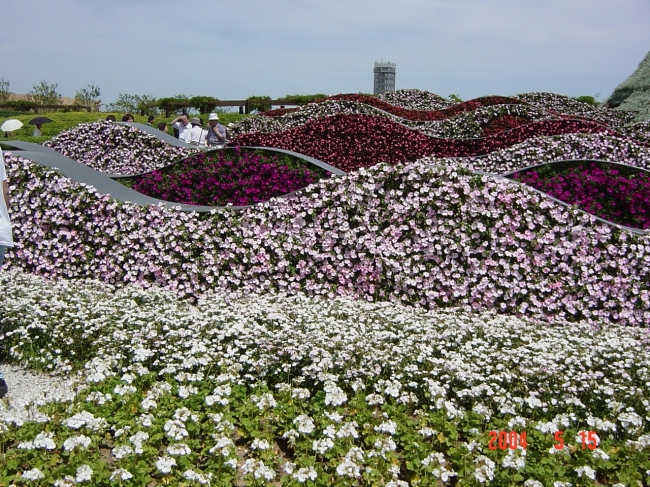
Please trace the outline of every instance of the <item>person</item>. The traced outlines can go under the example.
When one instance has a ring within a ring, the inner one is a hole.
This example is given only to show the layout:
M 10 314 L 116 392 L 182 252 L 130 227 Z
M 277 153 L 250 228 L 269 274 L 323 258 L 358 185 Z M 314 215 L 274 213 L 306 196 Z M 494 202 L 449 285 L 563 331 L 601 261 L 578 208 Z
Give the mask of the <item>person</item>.
M 2 151 L 0 148 L 0 181 L 2 181 L 2 189 L 3 195 L 0 199 L 0 268 L 4 260 L 6 248 L 14 245 L 13 240 L 11 224 L 8 211 L 9 201 L 9 186 Z M 0 369 L 0 398 L 5 396 L 8 392 L 8 386 Z
M 153 127 L 153 123 L 155 118 L 153 115 L 150 115 L 148 118 L 147 126 L 148 125 Z
M 171 121 L 171 126 L 176 130 L 178 130 L 178 139 L 184 142 L 189 143 L 191 142 L 191 134 L 192 126 L 186 114 L 184 114 Z
M 128 113 L 126 113 L 122 118 L 122 122 L 134 122 L 134 117 L 132 114 Z
M 193 145 L 201 146 L 205 147 L 206 143 L 206 139 L 207 131 L 202 129 L 202 121 L 199 117 L 194 117 L 189 121 L 192 126 L 190 138 L 190 143 Z
M 219 123 L 219 119 L 218 114 L 214 113 L 210 113 L 208 120 L 208 133 L 206 139 L 207 145 L 210 147 L 219 147 L 224 145 L 228 142 L 227 137 L 226 128 Z
M 106 117 L 106 121 L 110 121 L 112 122 L 116 121 L 116 117 L 113 115 L 109 115 Z
M 166 133 L 167 133 L 167 123 L 165 122 L 160 122 L 159 124 L 158 122 L 157 128 L 162 131 Z
M 38 137 L 42 136 L 42 130 L 41 132 L 42 124 L 36 124 L 33 133 L 33 137 Z

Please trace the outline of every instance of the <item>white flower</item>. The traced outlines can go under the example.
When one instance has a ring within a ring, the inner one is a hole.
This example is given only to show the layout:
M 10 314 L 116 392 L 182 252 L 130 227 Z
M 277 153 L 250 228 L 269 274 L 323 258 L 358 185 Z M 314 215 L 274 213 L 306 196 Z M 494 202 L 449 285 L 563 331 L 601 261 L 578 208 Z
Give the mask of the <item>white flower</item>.
M 189 434 L 185 428 L 185 424 L 179 420 L 168 420 L 165 424 L 163 429 L 166 433 L 167 437 L 174 440 L 179 441 L 189 436 Z
M 349 459 L 345 458 L 343 462 L 337 466 L 336 472 L 340 476 L 346 476 L 352 478 L 357 478 L 361 476 L 360 467 L 355 463 Z
M 534 479 L 529 479 L 524 482 L 524 487 L 544 487 L 544 485 L 540 482 Z
M 597 448 L 592 451 L 592 456 L 597 459 L 605 460 L 606 461 L 610 459 L 609 455 L 606 452 L 599 448 Z
M 305 467 L 301 468 L 296 472 L 292 475 L 299 483 L 303 483 L 309 480 L 314 481 L 317 477 L 317 473 L 315 469 L 311 466 L 309 467 Z
M 339 438 L 344 438 L 349 437 L 358 438 L 358 434 L 357 429 L 358 424 L 355 421 L 351 422 L 343 423 L 335 435 Z
M 173 458 L 167 456 L 159 457 L 155 464 L 156 467 L 161 473 L 166 474 L 170 473 L 173 467 L 177 465 L 176 460 Z
M 301 388 L 297 388 L 292 390 L 292 398 L 301 400 L 308 399 L 311 395 L 310 391 L 307 389 Z
M 72 451 L 76 447 L 78 446 L 83 448 L 87 448 L 91 443 L 91 439 L 84 435 L 79 435 L 81 436 L 71 437 L 64 441 L 63 446 L 64 450 L 68 451 Z
M 33 442 L 33 447 L 37 449 L 42 449 L 51 450 L 56 448 L 56 445 L 52 438 L 53 438 L 54 434 L 52 431 L 47 433 L 43 432 L 37 435 Z
M 122 445 L 124 446 L 119 446 L 112 449 L 112 454 L 118 459 L 124 458 L 126 456 L 134 452 L 134 449 L 127 445 Z
M 84 464 L 77 468 L 75 480 L 80 483 L 83 482 L 90 481 L 92 477 L 93 471 L 89 465 Z
M 168 446 L 167 451 L 168 455 L 179 456 L 188 455 L 192 452 L 189 446 L 183 443 L 172 444 L 172 445 Z
M 344 391 L 337 386 L 334 382 L 329 381 L 325 383 L 324 389 L 326 393 L 325 400 L 325 405 L 331 405 L 336 406 L 344 404 L 347 400 L 347 396 Z
M 575 469 L 574 469 L 578 475 L 580 477 L 585 476 L 592 480 L 595 480 L 596 475 L 596 471 L 593 469 L 587 466 L 582 466 Z
M 23 479 L 31 481 L 43 479 L 46 476 L 37 468 L 33 468 L 33 469 L 22 472 L 22 479 Z
M 183 473 L 183 477 L 188 480 L 198 481 L 202 485 L 210 485 L 212 477 L 212 473 L 209 473 L 206 475 L 196 472 L 192 470 L 187 470 Z
M 251 449 L 256 450 L 266 450 L 270 448 L 271 446 L 269 442 L 267 441 L 268 440 L 255 438 L 252 443 L 251 445 Z
M 436 430 L 432 429 L 428 427 L 426 427 L 419 430 L 418 431 L 419 434 L 425 437 L 430 437 L 437 434 L 439 432 Z
M 137 422 L 140 425 L 144 427 L 151 427 L 154 421 L 154 416 L 151 414 L 146 413 L 148 414 L 143 414 L 138 417 Z
M 338 423 L 342 421 L 343 417 L 344 416 L 335 411 L 333 412 L 327 412 L 327 410 L 324 414 L 332 421 L 336 423 Z
M 119 384 L 114 388 L 113 392 L 116 394 L 121 395 L 126 395 L 134 393 L 137 391 L 137 388 L 131 385 L 125 384 Z
M 324 438 L 319 440 L 314 440 L 312 444 L 312 449 L 318 453 L 323 454 L 334 446 L 334 442 L 329 438 Z
M 394 421 L 390 420 L 380 424 L 379 426 L 375 427 L 375 431 L 380 432 L 384 432 L 393 435 L 396 433 L 397 425 Z
M 307 415 L 300 415 L 294 419 L 293 424 L 297 425 L 298 432 L 305 434 L 309 434 L 313 432 L 315 428 L 315 425 L 311 417 Z
M 119 480 L 123 481 L 132 479 L 134 477 L 133 476 L 128 470 L 121 468 L 112 472 L 110 478 L 111 481 L 115 480 Z

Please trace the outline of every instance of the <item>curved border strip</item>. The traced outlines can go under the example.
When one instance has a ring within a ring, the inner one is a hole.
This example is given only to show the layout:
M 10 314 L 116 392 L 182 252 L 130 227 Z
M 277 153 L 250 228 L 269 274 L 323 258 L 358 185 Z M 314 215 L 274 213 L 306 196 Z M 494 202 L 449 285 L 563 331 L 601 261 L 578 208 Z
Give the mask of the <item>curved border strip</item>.
M 184 204 L 162 200 L 150 197 L 129 188 L 116 181 L 108 174 L 98 171 L 65 156 L 49 148 L 28 142 L 7 140 L 1 139 L 0 144 L 20 149 L 19 153 L 15 154 L 47 167 L 55 169 L 75 182 L 93 187 L 101 194 L 107 195 L 120 202 L 136 204 L 141 206 L 158 205 L 187 212 L 198 212 L 203 213 L 218 209 L 237 210 L 243 210 L 260 205 L 267 202 L 261 202 L 253 205 L 237 206 L 201 206 Z M 336 175 L 341 175 L 346 173 L 314 159 L 325 169 L 329 167 L 336 171 Z M 279 196 L 278 198 L 292 197 L 302 189 Z M 122 177 L 133 177 L 130 175 Z M 293 153 L 280 150 L 282 152 Z
M 161 140 L 166 143 L 173 146 L 181 148 L 186 148 L 198 150 L 200 149 L 195 145 L 189 144 L 178 139 L 174 137 L 151 126 L 144 124 L 132 122 L 114 122 L 112 123 L 130 126 L 138 129 Z
M 79 183 L 93 186 L 99 193 L 108 195 L 117 200 L 126 203 L 133 203 L 141 206 L 154 205 L 163 205 L 167 207 L 188 212 L 207 212 L 217 209 L 243 210 L 257 206 L 264 203 L 245 206 L 195 206 L 170 202 L 149 197 L 135 191 L 115 181 L 107 175 L 78 162 L 66 157 L 51 149 L 27 142 L 3 140 L 0 144 L 19 148 L 23 147 L 27 149 L 40 146 L 41 150 L 25 150 L 20 155 L 44 166 L 56 169 L 69 178 Z M 469 169 L 474 174 L 502 179 L 512 184 L 521 185 L 546 197 L 568 208 L 573 206 L 542 191 L 510 178 L 505 174 L 496 174 Z M 578 210 L 595 218 L 596 220 L 615 228 L 639 235 L 649 235 L 650 231 L 629 227 L 612 222 L 577 208 Z M 593 159 L 573 159 L 555 161 L 531 167 L 537 167 L 555 163 L 570 162 L 599 162 L 611 164 L 613 162 Z M 293 196 L 301 190 L 298 190 L 278 197 L 284 198 Z M 450 166 L 446 165 L 427 164 L 428 166 L 446 168 Z M 640 168 L 619 163 L 613 163 L 636 169 Z M 341 170 L 336 170 L 343 174 Z

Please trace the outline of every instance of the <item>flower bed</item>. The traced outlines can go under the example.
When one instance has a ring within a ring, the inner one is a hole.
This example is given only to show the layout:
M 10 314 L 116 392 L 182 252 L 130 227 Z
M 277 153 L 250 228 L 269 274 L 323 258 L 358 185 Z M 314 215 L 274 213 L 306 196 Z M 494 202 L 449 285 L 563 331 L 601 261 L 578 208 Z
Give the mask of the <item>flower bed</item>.
M 174 147 L 169 145 L 159 139 L 136 128 L 131 126 L 104 121 L 99 121 L 92 123 L 79 125 L 75 128 L 61 133 L 43 144 L 72 159 L 87 165 L 99 171 L 111 174 L 138 174 L 151 171 L 165 166 L 173 161 L 191 155 L 196 150 Z
M 427 110 L 410 110 L 397 107 L 372 96 L 357 94 L 341 94 L 329 97 L 325 100 L 346 100 L 355 101 L 367 104 L 408 120 L 428 121 L 437 120 L 442 120 L 463 113 L 470 112 L 479 108 L 495 105 L 512 104 L 526 104 L 525 101 L 510 97 L 494 96 L 487 96 L 456 104 L 449 108 L 431 111 Z
M 296 128 L 273 134 L 252 133 L 240 135 L 232 140 L 231 145 L 273 147 L 294 151 L 313 157 L 345 171 L 350 171 L 363 167 L 369 167 L 379 162 L 395 164 L 411 161 L 430 155 L 441 157 L 461 157 L 481 155 L 513 145 L 535 136 L 546 136 L 570 133 L 606 133 L 613 136 L 615 132 L 596 122 L 559 120 L 539 121 L 482 139 L 434 139 L 383 118 L 364 115 L 337 115 L 312 121 Z
M 386 303 L 371 304 L 339 299 L 329 302 L 298 296 L 210 294 L 191 306 L 160 290 L 112 289 L 101 282 L 47 282 L 19 273 L 2 273 L 4 336 L 11 358 L 73 377 L 79 392 L 71 402 L 49 404 L 33 415 L 36 421 L 23 424 L 0 406 L 0 444 L 3 456 L 2 482 L 38 480 L 45 486 L 70 479 L 95 485 L 114 483 L 189 485 L 339 485 L 438 486 L 460 480 L 466 485 L 541 486 L 551 481 L 586 485 L 641 481 L 650 475 L 648 419 L 650 412 L 650 346 L 646 331 L 609 325 L 598 329 L 584 324 L 554 327 L 492 314 L 472 314 L 454 310 L 427 312 Z M 516 432 L 513 448 L 491 441 L 491 432 Z
M 616 110 L 604 108 L 598 108 L 588 104 L 563 95 L 544 92 L 534 92 L 532 93 L 525 93 L 517 95 L 517 98 L 522 100 L 530 104 L 558 114 L 562 114 L 574 118 L 579 117 L 583 117 L 604 123 L 618 129 L 632 122 L 636 118 L 636 113 L 620 110 Z
M 632 172 L 630 167 L 589 162 L 553 164 L 530 170 L 514 173 L 511 178 L 545 192 L 563 201 L 604 219 L 634 228 L 650 229 L 650 173 L 637 170 Z
M 232 151 L 222 150 L 215 153 L 202 152 L 186 159 L 170 167 L 137 177 L 132 180 L 134 190 L 152 197 L 168 201 L 193 205 L 222 206 L 230 204 L 236 206 L 251 205 L 298 190 L 317 181 L 322 176 L 315 169 L 311 170 L 301 164 L 296 167 L 290 167 L 286 156 L 281 162 L 277 156 L 269 157 L 259 153 L 243 152 L 238 148 Z
M 479 177 L 457 168 L 429 167 L 422 163 L 405 166 L 381 165 L 310 185 L 289 200 L 275 199 L 237 214 L 222 209 L 205 215 L 183 213 L 160 207 L 143 208 L 115 203 L 109 197 L 94 195 L 88 188 L 74 185 L 56 172 L 11 156 L 6 161 L 13 184 L 15 233 L 20 246 L 7 252 L 7 262 L 13 267 L 45 276 L 75 278 L 95 277 L 111 284 L 134 283 L 163 286 L 182 296 L 197 296 L 213 288 L 252 291 L 304 292 L 313 296 L 348 296 L 364 300 L 387 301 L 429 308 L 457 306 L 531 317 L 548 323 L 563 319 L 597 324 L 602 321 L 647 327 L 650 318 L 650 289 L 649 237 L 618 232 L 589 215 L 560 205 L 521 185 L 487 177 Z M 603 268 L 615 280 L 601 280 Z
M 391 92 L 387 92 L 376 97 L 382 101 L 397 107 L 405 109 L 422 111 L 427 109 L 428 111 L 445 109 L 455 106 L 457 102 L 440 96 L 425 90 L 413 89 L 402 89 Z
M 560 160 L 579 159 L 596 159 L 617 162 L 650 170 L 650 148 L 640 145 L 631 139 L 611 136 L 604 133 L 588 134 L 582 133 L 544 137 L 533 137 L 519 144 L 481 156 L 458 158 L 440 158 L 430 157 L 426 159 L 431 163 L 457 166 L 497 174 L 506 173 L 538 163 L 551 162 Z

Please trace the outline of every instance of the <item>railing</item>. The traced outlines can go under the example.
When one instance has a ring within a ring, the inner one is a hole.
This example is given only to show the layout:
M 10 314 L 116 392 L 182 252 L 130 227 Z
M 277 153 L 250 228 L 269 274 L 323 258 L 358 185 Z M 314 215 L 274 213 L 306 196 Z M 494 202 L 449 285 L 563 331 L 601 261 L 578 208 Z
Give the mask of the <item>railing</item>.
M 239 114 L 250 114 L 250 110 L 251 103 L 254 104 L 259 103 L 274 106 L 299 106 L 304 104 L 280 99 L 274 100 L 258 99 L 260 100 L 212 100 L 208 102 L 216 107 L 239 107 Z M 170 101 L 165 104 L 165 117 L 169 119 L 171 112 L 179 109 L 192 107 L 194 106 L 187 101 L 180 101 L 174 102 Z M 158 107 L 158 103 L 150 103 L 143 105 L 147 107 Z

